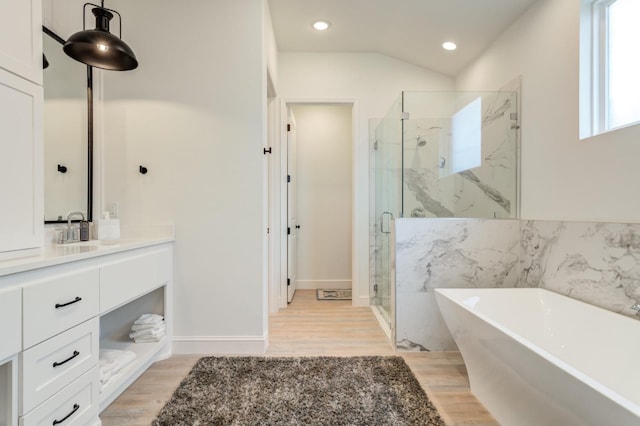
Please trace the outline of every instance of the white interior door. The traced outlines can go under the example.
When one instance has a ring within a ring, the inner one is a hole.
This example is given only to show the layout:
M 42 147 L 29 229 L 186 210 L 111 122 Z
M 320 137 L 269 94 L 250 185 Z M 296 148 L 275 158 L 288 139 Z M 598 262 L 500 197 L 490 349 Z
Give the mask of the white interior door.
M 295 120 L 290 112 L 289 124 L 287 126 L 287 169 L 288 173 L 287 180 L 287 255 L 287 278 L 287 298 L 288 302 L 292 302 L 297 285 L 296 277 L 297 255 L 297 212 L 296 189 L 296 137 Z

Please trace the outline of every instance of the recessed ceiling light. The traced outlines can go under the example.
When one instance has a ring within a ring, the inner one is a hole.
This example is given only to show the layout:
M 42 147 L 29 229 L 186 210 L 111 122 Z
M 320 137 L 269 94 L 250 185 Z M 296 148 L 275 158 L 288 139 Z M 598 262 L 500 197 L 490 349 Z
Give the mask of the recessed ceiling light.
M 457 46 L 455 43 L 451 42 L 444 42 L 442 46 L 445 50 L 453 51 L 454 50 L 458 47 Z
M 330 24 L 328 21 L 318 20 L 313 23 L 314 30 L 315 29 L 319 31 L 323 31 L 329 28 Z

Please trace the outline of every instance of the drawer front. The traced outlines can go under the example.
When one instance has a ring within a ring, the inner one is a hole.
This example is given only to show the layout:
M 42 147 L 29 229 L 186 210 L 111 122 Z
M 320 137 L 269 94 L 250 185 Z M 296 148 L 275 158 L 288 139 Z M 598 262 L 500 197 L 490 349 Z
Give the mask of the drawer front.
M 98 375 L 98 368 L 96 367 L 89 371 L 51 398 L 26 415 L 20 418 L 20 426 L 48 426 L 52 425 L 71 426 L 84 426 L 88 424 L 97 423 L 99 410 L 98 391 L 99 382 Z
M 97 317 L 69 330 L 33 347 L 22 353 L 21 371 L 22 383 L 22 396 L 20 412 L 24 414 L 28 412 L 98 364 L 99 352 L 99 321 Z
M 95 268 L 58 276 L 30 284 L 23 288 L 23 350 L 30 347 L 99 314 L 99 270 Z
M 166 249 L 142 255 L 118 262 L 103 266 L 100 270 L 100 311 L 104 313 L 135 298 L 167 283 L 171 278 L 171 252 Z
M 22 317 L 21 302 L 21 288 L 13 288 L 6 290 L 0 290 L 0 360 L 17 353 L 21 350 L 21 321 Z

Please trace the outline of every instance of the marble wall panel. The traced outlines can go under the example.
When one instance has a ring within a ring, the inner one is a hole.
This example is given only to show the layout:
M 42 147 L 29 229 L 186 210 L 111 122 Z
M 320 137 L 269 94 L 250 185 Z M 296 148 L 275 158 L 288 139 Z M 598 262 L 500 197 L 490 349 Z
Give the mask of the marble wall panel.
M 474 219 L 400 219 L 395 222 L 396 331 L 395 335 L 396 345 L 399 350 L 456 350 L 455 345 L 440 314 L 435 300 L 434 289 L 448 287 L 484 288 L 503 287 L 541 287 L 640 320 L 631 306 L 640 302 L 640 224 Z
M 630 309 L 633 304 L 640 301 L 640 224 L 600 223 L 556 221 L 522 221 L 521 228 L 521 284 L 528 286 L 538 286 L 616 312 L 635 317 L 635 311 Z
M 516 129 L 517 121 L 511 115 L 517 111 L 515 92 L 482 93 L 482 151 L 481 166 L 458 173 L 451 174 L 451 137 L 452 127 L 450 118 L 417 118 L 403 121 L 403 180 L 404 188 L 403 211 L 405 217 L 458 217 L 491 218 L 515 218 L 517 214 L 517 136 Z M 425 102 L 432 101 L 430 94 L 418 97 Z
M 396 250 L 395 260 L 396 296 L 396 341 L 398 348 L 430 350 L 455 350 L 455 345 L 440 315 L 434 296 L 434 289 L 450 287 L 459 288 L 479 287 L 486 288 L 520 286 L 520 231 L 519 220 L 465 219 L 407 219 L 395 220 Z

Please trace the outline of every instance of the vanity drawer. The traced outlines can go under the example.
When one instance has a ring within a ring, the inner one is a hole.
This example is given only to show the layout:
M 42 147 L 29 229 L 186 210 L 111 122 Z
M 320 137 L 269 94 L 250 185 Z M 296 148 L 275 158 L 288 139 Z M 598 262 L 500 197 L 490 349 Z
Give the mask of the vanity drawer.
M 99 318 L 94 318 L 27 350 L 22 353 L 21 364 L 22 390 L 21 413 L 28 412 L 89 370 L 98 365 L 99 351 Z
M 90 424 L 97 423 L 99 410 L 98 391 L 99 382 L 98 375 L 98 368 L 95 367 L 39 406 L 28 414 L 20 418 L 20 426 L 35 426 L 54 425 L 69 426 L 73 425 L 78 426 L 83 426 Z
M 23 288 L 23 350 L 34 345 L 93 317 L 99 314 L 99 272 L 97 268 L 93 268 L 54 277 L 29 284 Z
M 171 268 L 172 260 L 170 250 L 165 249 L 145 254 L 103 266 L 100 270 L 100 309 L 101 313 L 108 311 L 169 282 L 171 278 Z
M 11 288 L 13 289 L 0 290 L 0 360 L 17 353 L 21 350 L 21 321 L 22 317 L 21 306 L 21 288 Z

